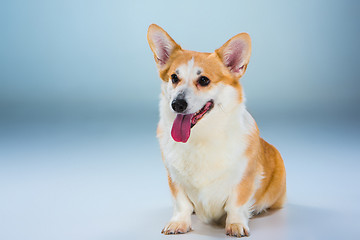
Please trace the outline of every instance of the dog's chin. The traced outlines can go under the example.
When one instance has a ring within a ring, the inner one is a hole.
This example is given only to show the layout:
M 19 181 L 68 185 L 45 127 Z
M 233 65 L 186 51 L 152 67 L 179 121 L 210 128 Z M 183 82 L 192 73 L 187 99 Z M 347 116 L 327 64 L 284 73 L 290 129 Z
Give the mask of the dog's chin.
M 193 114 L 192 118 L 191 119 L 191 128 L 195 126 L 197 123 L 199 121 L 208 113 L 213 109 L 214 105 L 214 104 L 213 100 L 211 100 L 207 102 L 200 110 Z

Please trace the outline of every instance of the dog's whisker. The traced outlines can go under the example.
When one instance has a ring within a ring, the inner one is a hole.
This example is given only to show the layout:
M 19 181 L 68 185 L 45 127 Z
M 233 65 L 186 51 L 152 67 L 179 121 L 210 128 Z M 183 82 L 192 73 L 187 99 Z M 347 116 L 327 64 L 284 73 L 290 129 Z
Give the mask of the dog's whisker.
M 218 105 L 224 114 L 225 113 L 226 113 L 224 110 L 223 106 L 220 102 Z

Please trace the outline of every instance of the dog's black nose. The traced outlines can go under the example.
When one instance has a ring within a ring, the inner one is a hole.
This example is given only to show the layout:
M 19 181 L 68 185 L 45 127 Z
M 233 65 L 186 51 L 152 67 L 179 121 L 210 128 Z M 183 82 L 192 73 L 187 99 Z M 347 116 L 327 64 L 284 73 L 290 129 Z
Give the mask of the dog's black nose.
M 187 102 L 183 99 L 175 99 L 172 103 L 171 105 L 174 111 L 178 112 L 176 113 L 181 113 L 185 111 L 187 107 Z

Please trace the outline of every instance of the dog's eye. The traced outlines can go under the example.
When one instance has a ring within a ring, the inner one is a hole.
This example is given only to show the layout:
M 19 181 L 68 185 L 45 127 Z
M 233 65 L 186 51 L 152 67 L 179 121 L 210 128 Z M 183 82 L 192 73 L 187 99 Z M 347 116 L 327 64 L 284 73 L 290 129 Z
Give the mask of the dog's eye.
M 172 74 L 171 77 L 173 85 L 174 84 L 178 83 L 179 81 L 179 79 L 177 75 L 176 74 Z
M 203 76 L 201 76 L 198 80 L 198 84 L 202 86 L 206 86 L 209 85 L 210 81 L 207 77 Z

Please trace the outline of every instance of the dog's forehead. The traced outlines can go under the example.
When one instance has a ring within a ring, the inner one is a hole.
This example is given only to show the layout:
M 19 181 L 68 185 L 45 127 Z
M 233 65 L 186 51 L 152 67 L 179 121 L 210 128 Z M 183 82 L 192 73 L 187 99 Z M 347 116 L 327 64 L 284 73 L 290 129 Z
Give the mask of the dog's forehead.
M 186 79 L 191 79 L 198 78 L 204 71 L 204 62 L 206 62 L 206 59 L 209 54 L 210 53 L 204 53 L 192 51 L 184 50 L 174 57 L 172 65 L 170 69 L 170 74 L 175 73 L 180 77 Z
M 213 53 L 199 52 L 186 50 L 182 50 L 182 51 L 174 55 L 170 69 L 168 71 L 168 78 L 174 73 L 178 75 L 181 79 L 188 83 L 196 80 L 202 75 L 207 77 L 214 83 L 225 80 L 232 76 L 228 75 L 228 71 L 217 56 L 217 55 Z
M 183 63 L 178 66 L 177 67 L 175 71 L 176 74 L 183 79 L 188 81 L 196 78 L 202 73 L 203 69 L 195 63 L 195 60 L 193 56 L 192 58 L 185 63 Z

